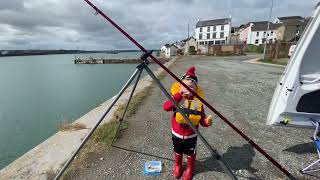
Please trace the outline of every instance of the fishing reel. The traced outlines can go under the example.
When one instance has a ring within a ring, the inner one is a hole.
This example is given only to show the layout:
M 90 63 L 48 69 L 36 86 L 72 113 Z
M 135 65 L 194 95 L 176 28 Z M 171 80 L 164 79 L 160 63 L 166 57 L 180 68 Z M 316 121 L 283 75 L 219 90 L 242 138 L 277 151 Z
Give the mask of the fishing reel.
M 149 64 L 149 60 L 148 59 L 151 55 L 153 52 L 153 50 L 149 50 L 151 51 L 147 51 L 147 52 L 142 54 L 140 58 L 142 61 L 143 62 L 148 65 Z

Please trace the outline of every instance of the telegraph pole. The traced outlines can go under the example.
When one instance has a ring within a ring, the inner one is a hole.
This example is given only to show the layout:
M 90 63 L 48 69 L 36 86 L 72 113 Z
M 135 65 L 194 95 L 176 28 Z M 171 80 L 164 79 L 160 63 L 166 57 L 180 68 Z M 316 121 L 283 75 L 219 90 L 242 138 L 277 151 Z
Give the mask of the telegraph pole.
M 228 44 L 231 44 L 231 39 L 232 25 L 232 7 L 231 2 L 232 0 L 227 1 L 229 2 L 229 15 L 230 19 L 229 26 L 229 31 Z
M 265 59 L 266 49 L 268 39 L 270 26 L 271 17 L 272 17 L 273 4 L 273 0 L 271 2 L 270 12 L 269 19 L 267 27 L 267 31 L 266 35 L 267 37 L 265 39 L 264 47 L 263 58 L 261 59 Z
M 187 46 L 188 50 L 187 48 L 187 53 L 189 56 L 189 36 L 190 38 L 189 31 L 189 25 L 190 19 L 188 19 L 188 33 L 187 42 Z

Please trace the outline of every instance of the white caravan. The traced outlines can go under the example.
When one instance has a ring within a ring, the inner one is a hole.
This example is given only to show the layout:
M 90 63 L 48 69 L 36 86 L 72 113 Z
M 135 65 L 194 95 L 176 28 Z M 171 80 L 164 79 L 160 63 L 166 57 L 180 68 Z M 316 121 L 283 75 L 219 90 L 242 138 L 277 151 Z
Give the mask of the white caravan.
M 314 127 L 314 122 L 320 122 L 320 27 L 319 29 L 320 21 L 320 6 L 318 5 L 315 10 L 313 15 L 304 33 L 299 41 L 286 69 L 278 82 L 270 107 L 267 120 L 267 125 L 279 125 L 303 127 Z

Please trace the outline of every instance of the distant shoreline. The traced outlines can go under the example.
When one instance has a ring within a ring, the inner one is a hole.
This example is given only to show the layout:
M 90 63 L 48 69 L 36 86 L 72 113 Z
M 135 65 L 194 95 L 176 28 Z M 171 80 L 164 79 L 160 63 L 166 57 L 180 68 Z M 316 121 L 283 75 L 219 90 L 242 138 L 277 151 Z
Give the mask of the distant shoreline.
M 127 52 L 142 52 L 139 50 L 117 50 L 99 51 L 90 51 L 72 50 L 0 50 L 0 57 L 4 57 L 21 56 L 30 56 L 45 55 L 49 55 L 68 54 L 83 54 L 96 53 L 115 54 Z

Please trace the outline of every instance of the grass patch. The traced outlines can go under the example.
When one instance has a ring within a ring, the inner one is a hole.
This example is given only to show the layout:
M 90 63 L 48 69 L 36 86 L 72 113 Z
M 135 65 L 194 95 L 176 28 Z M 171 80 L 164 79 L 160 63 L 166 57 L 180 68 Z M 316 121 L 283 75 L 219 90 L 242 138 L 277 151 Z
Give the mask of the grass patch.
M 53 170 L 51 168 L 50 170 L 46 172 L 46 179 L 49 180 L 54 180 L 55 176 L 55 174 Z
M 264 49 L 262 46 L 252 45 L 254 44 L 250 44 L 243 50 L 246 52 L 261 53 L 263 53 Z
M 259 62 L 267 63 L 274 64 L 283 65 L 287 65 L 288 61 L 288 59 L 286 58 L 282 58 L 284 59 L 260 59 Z
M 60 123 L 58 127 L 59 131 L 75 131 L 83 129 L 86 129 L 86 126 L 84 124 L 78 123 L 69 123 L 65 122 L 61 124 Z

